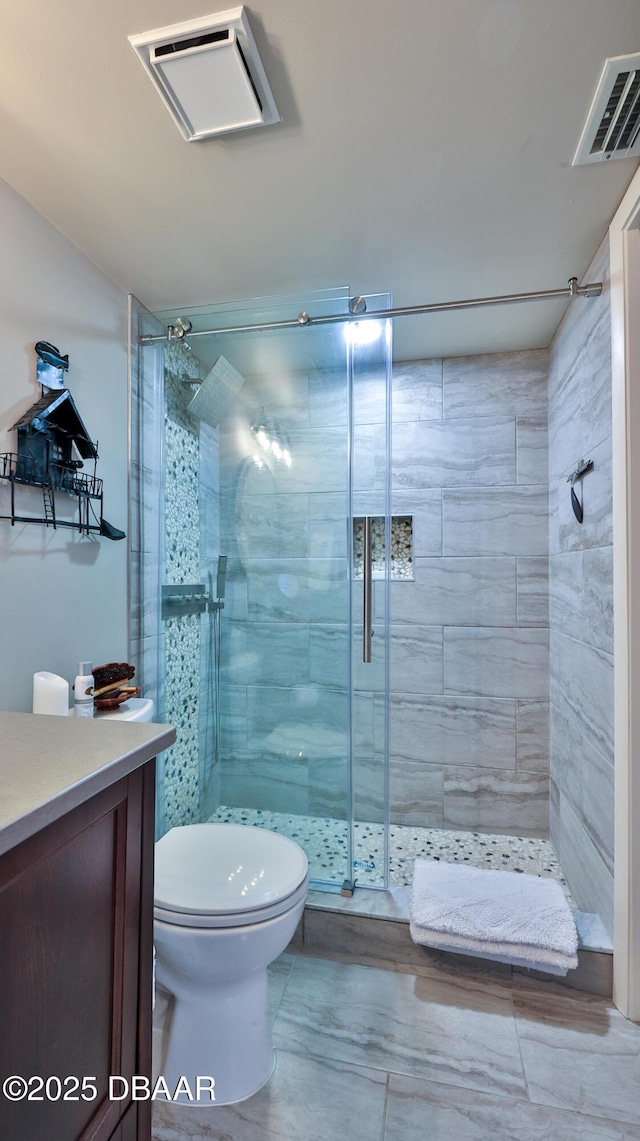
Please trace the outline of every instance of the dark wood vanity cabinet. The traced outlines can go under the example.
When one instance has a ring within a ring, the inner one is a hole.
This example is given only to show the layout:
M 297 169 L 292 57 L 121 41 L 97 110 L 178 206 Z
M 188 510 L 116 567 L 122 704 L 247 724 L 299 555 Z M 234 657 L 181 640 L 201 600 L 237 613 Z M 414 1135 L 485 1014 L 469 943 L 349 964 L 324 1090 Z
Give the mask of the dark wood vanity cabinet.
M 3 1141 L 150 1141 L 151 1102 L 109 1099 L 109 1075 L 151 1075 L 153 868 L 155 761 L 149 761 L 0 856 L 0 1083 L 9 1077 L 53 1079 L 48 1088 L 32 1080 L 30 1094 L 44 1099 L 11 1102 L 0 1090 L 0 1136 Z M 80 1078 L 79 1088 L 66 1079 Z

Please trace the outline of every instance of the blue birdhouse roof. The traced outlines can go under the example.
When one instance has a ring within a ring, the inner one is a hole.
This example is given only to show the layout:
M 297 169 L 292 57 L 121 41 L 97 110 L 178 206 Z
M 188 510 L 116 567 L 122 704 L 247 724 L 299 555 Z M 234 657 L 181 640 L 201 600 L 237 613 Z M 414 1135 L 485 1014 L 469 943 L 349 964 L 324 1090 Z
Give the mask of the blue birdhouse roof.
M 97 448 L 88 433 L 68 389 L 48 391 L 12 426 L 12 430 L 24 428 L 33 425 L 42 429 L 48 427 L 59 430 L 71 439 L 83 459 L 96 459 L 98 455 Z

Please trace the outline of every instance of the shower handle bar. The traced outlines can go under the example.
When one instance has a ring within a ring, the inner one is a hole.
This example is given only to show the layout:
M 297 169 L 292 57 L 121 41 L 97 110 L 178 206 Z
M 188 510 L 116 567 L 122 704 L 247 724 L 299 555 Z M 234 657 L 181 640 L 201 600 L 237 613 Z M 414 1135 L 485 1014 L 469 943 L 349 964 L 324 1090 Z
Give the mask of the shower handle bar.
M 539 300 L 549 300 L 581 297 L 588 298 L 599 297 L 602 292 L 602 281 L 579 285 L 577 277 L 570 277 L 567 286 L 560 289 L 528 292 L 509 295 L 503 295 L 368 311 L 312 317 L 304 311 L 295 319 L 205 330 L 193 330 L 188 334 L 189 340 L 199 337 L 274 330 L 377 319 L 386 319 L 405 316 L 479 308 L 505 304 L 513 304 Z M 165 342 L 168 334 L 154 335 L 143 335 L 140 339 L 141 343 Z
M 364 581 L 363 598 L 363 661 L 366 665 L 372 662 L 372 601 L 373 596 L 372 583 L 372 520 L 370 516 L 365 516 L 364 525 L 363 577 Z

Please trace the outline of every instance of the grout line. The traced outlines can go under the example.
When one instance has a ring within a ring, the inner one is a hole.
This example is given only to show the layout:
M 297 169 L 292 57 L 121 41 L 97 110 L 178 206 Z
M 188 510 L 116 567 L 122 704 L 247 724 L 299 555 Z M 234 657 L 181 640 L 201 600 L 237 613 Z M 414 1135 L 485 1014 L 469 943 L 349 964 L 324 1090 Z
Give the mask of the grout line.
M 516 1016 L 513 993 L 513 980 L 509 997 L 517 1043 L 523 1079 L 525 1086 L 527 1101 L 532 1102 L 532 1100 L 524 1060 L 518 1025 L 518 1020 Z
M 385 1141 L 387 1126 L 388 1106 L 389 1100 L 391 1072 L 387 1072 L 387 1075 L 385 1085 L 385 1094 L 382 1119 L 381 1141 Z

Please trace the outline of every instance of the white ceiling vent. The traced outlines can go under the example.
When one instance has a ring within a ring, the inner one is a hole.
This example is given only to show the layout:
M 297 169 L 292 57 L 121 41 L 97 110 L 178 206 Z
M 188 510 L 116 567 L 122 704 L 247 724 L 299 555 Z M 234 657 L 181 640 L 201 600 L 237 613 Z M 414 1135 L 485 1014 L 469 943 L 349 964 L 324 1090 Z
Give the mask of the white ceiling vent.
M 640 157 L 640 52 L 632 55 L 611 58 L 606 61 L 572 165 L 578 165 L 616 158 Z
M 185 139 L 195 141 L 237 130 L 280 122 L 279 116 L 244 8 L 235 9 L 127 37 L 169 109 Z

